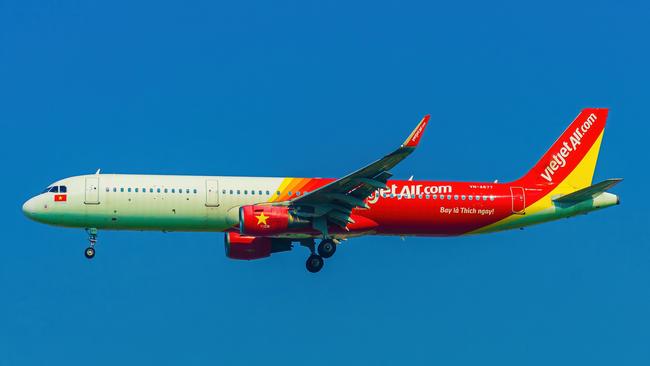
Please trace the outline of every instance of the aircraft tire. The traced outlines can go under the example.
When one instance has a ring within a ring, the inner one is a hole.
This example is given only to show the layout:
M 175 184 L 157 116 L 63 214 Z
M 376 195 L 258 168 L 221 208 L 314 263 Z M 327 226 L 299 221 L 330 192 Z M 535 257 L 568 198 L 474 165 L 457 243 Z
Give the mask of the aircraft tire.
M 315 254 L 311 254 L 308 258 L 306 262 L 306 267 L 308 271 L 312 273 L 316 273 L 320 271 L 323 268 L 324 262 L 323 258 L 320 256 Z
M 326 239 L 321 242 L 318 246 L 317 250 L 319 255 L 324 258 L 326 259 L 332 257 L 336 251 L 336 245 L 332 240 L 328 239 Z
M 87 259 L 92 259 L 95 255 L 95 249 L 92 247 L 88 247 L 88 249 L 87 247 L 84 254 Z

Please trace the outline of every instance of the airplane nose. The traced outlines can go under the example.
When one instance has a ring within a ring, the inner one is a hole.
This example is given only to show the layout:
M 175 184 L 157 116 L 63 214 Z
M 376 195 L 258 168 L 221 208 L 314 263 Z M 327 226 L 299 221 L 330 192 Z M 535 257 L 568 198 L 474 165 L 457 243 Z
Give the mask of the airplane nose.
M 22 210 L 26 217 L 33 218 L 36 210 L 35 199 L 31 198 L 24 203 L 22 207 Z

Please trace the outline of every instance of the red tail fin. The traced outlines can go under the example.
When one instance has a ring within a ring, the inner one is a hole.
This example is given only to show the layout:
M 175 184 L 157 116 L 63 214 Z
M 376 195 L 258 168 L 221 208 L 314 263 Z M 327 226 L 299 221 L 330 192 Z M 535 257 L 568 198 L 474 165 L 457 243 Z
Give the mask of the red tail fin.
M 609 109 L 599 108 L 584 109 L 531 170 L 525 176 L 518 180 L 518 183 L 528 186 L 538 185 L 552 187 L 564 183 L 576 190 L 591 185 L 601 142 Z

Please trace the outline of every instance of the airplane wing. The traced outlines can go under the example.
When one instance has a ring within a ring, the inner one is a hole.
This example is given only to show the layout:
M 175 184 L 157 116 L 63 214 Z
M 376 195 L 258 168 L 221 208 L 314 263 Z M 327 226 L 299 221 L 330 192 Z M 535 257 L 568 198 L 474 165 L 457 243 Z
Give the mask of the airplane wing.
M 386 188 L 386 182 L 393 175 L 388 171 L 395 166 L 413 152 L 417 147 L 431 116 L 426 115 L 398 149 L 371 164 L 343 177 L 307 194 L 296 198 L 288 203 L 294 208 L 295 215 L 314 219 L 314 228 L 322 232 L 327 237 L 327 224 L 333 224 L 345 228 L 350 223 L 355 223 L 350 216 L 352 210 L 357 207 L 368 208 L 364 200 L 379 188 Z

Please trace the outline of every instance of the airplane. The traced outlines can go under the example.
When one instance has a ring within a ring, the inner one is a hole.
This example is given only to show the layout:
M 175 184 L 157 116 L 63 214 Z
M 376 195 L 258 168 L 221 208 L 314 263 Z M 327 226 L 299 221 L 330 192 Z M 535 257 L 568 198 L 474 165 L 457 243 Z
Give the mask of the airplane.
M 425 116 L 398 149 L 380 159 L 339 179 L 204 176 L 102 174 L 99 170 L 94 174 L 65 178 L 49 185 L 44 191 L 25 202 L 22 209 L 27 217 L 38 222 L 65 227 L 86 229 L 90 245 L 84 252 L 88 259 L 94 258 L 98 230 L 224 232 L 226 256 L 231 259 L 250 260 L 265 258 L 273 254 L 291 250 L 296 243 L 310 250 L 306 265 L 308 272 L 318 273 L 344 240 L 365 235 L 420 236 L 435 237 L 480 234 L 516 229 L 586 213 L 619 204 L 619 197 L 607 191 L 622 180 L 617 178 L 591 184 L 608 114 L 605 108 L 585 108 L 527 174 L 511 183 L 392 180 L 390 170 L 413 152 L 419 144 L 431 117 Z

